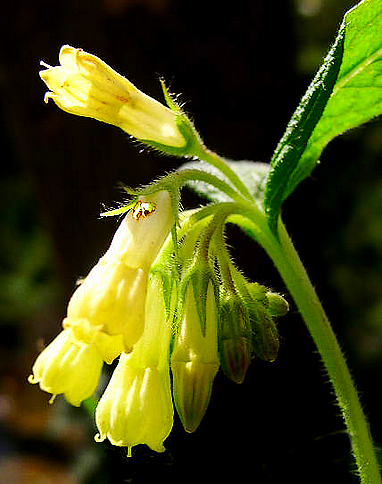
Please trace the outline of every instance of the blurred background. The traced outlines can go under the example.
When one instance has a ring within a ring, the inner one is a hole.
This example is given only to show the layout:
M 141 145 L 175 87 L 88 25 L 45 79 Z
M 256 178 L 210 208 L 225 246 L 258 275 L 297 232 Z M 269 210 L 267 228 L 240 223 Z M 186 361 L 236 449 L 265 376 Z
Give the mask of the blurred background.
M 116 128 L 89 119 L 72 116 L 42 101 L 46 88 L 38 76 L 40 59 L 57 66 L 60 45 L 67 43 L 97 55 L 149 95 L 162 100 L 158 78 L 163 75 L 173 92 L 179 93 L 208 147 L 229 158 L 268 161 L 289 119 L 333 39 L 345 11 L 357 3 L 353 0 L 260 0 L 227 2 L 174 0 L 106 0 L 53 2 L 18 0 L 4 4 L 0 33 L 1 143 L 3 151 L 0 217 L 0 484 L 95 484 L 144 483 L 162 479 L 171 482 L 227 483 L 238 480 L 261 483 L 298 482 L 357 482 L 346 432 L 329 382 L 308 332 L 289 297 L 291 312 L 279 321 L 281 348 L 276 363 L 253 361 L 244 383 L 238 386 L 218 374 L 209 410 L 196 433 L 186 435 L 177 419 L 163 454 L 156 454 L 144 446 L 135 447 L 133 459 L 125 458 L 125 449 L 94 443 L 94 423 L 83 408 L 71 408 L 61 396 L 48 406 L 49 396 L 26 382 L 36 355 L 57 334 L 77 278 L 85 275 L 104 252 L 116 227 L 116 219 L 98 219 L 103 204 L 111 206 L 122 198 L 117 182 L 135 187 L 179 166 L 179 161 L 144 151 Z M 377 445 L 382 441 L 381 394 L 382 346 L 382 123 L 378 119 L 333 141 L 322 154 L 321 164 L 284 205 L 283 217 L 321 298 L 346 355 Z M 229 232 L 233 255 L 247 276 L 288 296 L 279 276 L 262 250 L 233 228 Z M 183 205 L 187 208 L 201 202 L 192 193 L 184 191 Z

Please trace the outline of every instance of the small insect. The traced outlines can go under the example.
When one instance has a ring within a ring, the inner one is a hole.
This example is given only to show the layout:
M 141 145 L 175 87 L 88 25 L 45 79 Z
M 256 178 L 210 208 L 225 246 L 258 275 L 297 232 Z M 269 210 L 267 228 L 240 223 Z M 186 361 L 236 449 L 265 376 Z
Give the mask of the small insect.
M 142 218 L 146 218 L 153 213 L 156 209 L 156 207 L 154 203 L 150 202 L 145 202 L 141 200 L 138 200 L 134 205 L 132 208 L 132 217 L 137 221 L 141 219 Z

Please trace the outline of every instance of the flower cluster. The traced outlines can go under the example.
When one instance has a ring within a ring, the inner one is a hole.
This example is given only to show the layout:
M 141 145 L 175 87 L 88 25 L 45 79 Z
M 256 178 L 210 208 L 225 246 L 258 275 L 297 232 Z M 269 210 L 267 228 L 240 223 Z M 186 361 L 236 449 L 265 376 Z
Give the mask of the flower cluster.
M 224 238 L 224 229 L 229 217 L 239 211 L 240 204 L 221 202 L 194 211 L 179 213 L 179 190 L 182 184 L 180 173 L 173 177 L 169 176 L 135 193 L 138 197 L 131 203 L 108 214 L 126 213 L 116 232 L 107 251 L 74 292 L 69 302 L 62 332 L 37 357 L 29 381 L 40 385 L 41 389 L 54 395 L 63 394 L 68 402 L 76 406 L 96 392 L 104 362 L 109 364 L 119 357 L 118 363 L 96 409 L 97 441 L 108 439 L 114 445 L 127 447 L 129 456 L 134 445 L 145 444 L 160 453 L 173 425 L 173 401 L 185 430 L 190 433 L 197 429 L 208 407 L 214 380 L 219 368 L 233 381 L 242 383 L 251 360 L 256 356 L 271 362 L 277 357 L 279 342 L 275 318 L 286 313 L 289 307 L 283 298 L 258 284 L 248 282 L 231 261 Z M 63 46 L 60 52 L 60 67 L 48 67 L 39 74 L 51 90 L 45 97 L 53 99 L 60 108 L 75 114 L 92 117 L 119 126 L 140 140 L 177 154 L 199 141 L 191 125 L 180 109 L 168 99 L 169 109 L 142 93 L 98 58 L 79 49 Z
M 276 357 L 278 348 L 277 330 L 273 318 L 286 312 L 287 304 L 281 296 L 267 291 L 263 286 L 247 282 L 232 264 L 223 241 L 216 236 L 221 218 L 218 213 L 207 223 L 192 223 L 192 217 L 184 218 L 179 231 L 182 236 L 179 243 L 169 235 L 174 223 L 174 213 L 169 192 L 161 190 L 135 204 L 122 221 L 107 251 L 71 297 L 61 333 L 38 357 L 29 380 L 55 396 L 62 393 L 70 404 L 77 406 L 96 391 L 103 362 L 110 363 L 119 356 L 118 364 L 96 410 L 97 442 L 107 438 L 115 445 L 128 447 L 130 456 L 132 447 L 142 443 L 159 452 L 164 450 L 163 443 L 171 431 L 173 420 L 173 400 L 186 432 L 194 432 L 199 425 L 208 407 L 214 379 L 220 366 L 228 377 L 238 383 L 242 382 L 252 357 L 256 355 L 271 362 Z M 175 251 L 179 258 L 178 265 L 174 264 Z

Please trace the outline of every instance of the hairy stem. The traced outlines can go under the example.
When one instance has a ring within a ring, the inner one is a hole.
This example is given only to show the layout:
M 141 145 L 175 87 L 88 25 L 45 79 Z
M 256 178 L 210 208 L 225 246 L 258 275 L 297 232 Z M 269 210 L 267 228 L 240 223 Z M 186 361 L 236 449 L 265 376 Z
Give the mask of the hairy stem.
M 283 255 L 275 262 L 316 344 L 336 393 L 337 400 L 342 412 L 351 441 L 354 454 L 359 472 L 360 479 L 363 484 L 376 484 L 381 483 L 381 476 L 368 425 L 351 376 L 344 357 L 332 328 L 315 291 L 288 235 L 283 225 L 280 223 L 280 241 Z
M 253 197 L 248 189 L 241 179 L 229 166 L 221 157 L 212 151 L 207 148 L 203 145 L 199 145 L 194 154 L 197 157 L 202 161 L 206 162 L 210 164 L 216 168 L 220 170 L 237 190 L 248 200 L 253 201 Z
M 350 373 L 338 342 L 318 297 L 302 263 L 283 224 L 279 220 L 279 241 L 275 238 L 268 228 L 265 218 L 256 210 L 243 210 L 242 214 L 253 222 L 253 227 L 248 225 L 244 228 L 269 254 L 283 279 L 301 314 L 320 354 L 335 391 L 352 444 L 353 451 L 362 484 L 381 484 L 381 476 L 368 425 Z M 234 223 L 236 218 L 230 217 Z M 235 221 L 241 225 L 240 220 Z

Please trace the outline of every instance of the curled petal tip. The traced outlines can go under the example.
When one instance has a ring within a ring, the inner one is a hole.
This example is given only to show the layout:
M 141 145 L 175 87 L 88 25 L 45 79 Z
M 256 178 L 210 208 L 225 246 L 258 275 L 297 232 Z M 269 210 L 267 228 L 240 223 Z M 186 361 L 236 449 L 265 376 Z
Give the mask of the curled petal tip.
M 97 433 L 94 437 L 95 442 L 100 443 L 102 443 L 106 438 L 106 436 L 104 435 L 99 434 L 101 433 Z
M 50 92 L 46 92 L 44 96 L 44 102 L 47 104 L 48 103 L 50 98 L 53 98 L 53 93 Z

